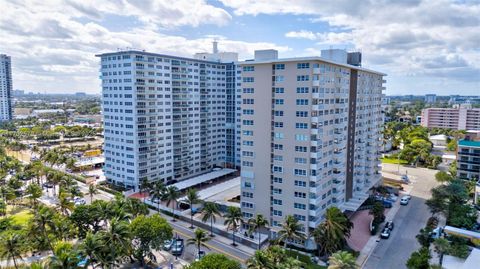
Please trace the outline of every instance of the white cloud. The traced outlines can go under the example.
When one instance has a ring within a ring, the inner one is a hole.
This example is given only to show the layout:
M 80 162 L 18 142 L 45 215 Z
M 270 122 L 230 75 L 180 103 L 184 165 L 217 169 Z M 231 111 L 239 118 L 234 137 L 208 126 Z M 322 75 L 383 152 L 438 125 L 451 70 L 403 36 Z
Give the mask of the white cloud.
M 330 28 L 328 32 L 317 32 L 301 29 L 288 32 L 284 36 L 291 38 L 302 38 L 314 41 L 321 47 L 332 45 L 345 46 L 361 50 L 364 54 L 364 63 L 385 70 L 391 73 L 403 75 L 414 73 L 440 77 L 448 76 L 452 79 L 458 79 L 478 83 L 480 75 L 480 57 L 478 51 L 480 40 L 480 2 L 476 1 L 458 1 L 438 0 L 434 1 L 426 0 L 407 0 L 403 1 L 385 0 L 352 1 L 344 0 L 330 1 L 308 0 L 246 0 L 242 1 L 228 0 L 221 0 L 225 5 L 234 9 L 234 13 L 240 15 L 285 14 L 308 15 L 310 22 L 327 22 Z M 461 72 L 471 76 L 460 76 Z

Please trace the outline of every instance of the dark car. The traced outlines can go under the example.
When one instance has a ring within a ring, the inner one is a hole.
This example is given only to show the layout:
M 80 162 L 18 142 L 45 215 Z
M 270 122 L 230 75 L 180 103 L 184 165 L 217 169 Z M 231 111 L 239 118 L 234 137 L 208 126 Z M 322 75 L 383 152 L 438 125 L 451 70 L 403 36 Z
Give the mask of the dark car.
M 182 239 L 175 239 L 175 241 L 171 249 L 173 255 L 181 255 L 183 253 L 184 245 L 184 240 Z
M 43 183 L 42 186 L 45 188 L 53 188 L 53 183 L 49 182 L 45 182 L 47 183 Z
M 388 239 L 390 235 L 391 232 L 390 229 L 386 228 L 384 228 L 381 233 L 381 238 L 386 239 Z
M 388 221 L 387 223 L 386 221 L 385 228 L 388 228 L 391 232 L 394 228 L 394 224 L 393 221 Z

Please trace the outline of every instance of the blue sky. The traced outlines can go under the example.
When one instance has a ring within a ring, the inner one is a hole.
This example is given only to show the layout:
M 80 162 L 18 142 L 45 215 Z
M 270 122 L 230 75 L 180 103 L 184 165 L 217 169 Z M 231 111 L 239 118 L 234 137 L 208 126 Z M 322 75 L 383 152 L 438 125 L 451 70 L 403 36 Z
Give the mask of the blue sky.
M 424 0 L 365 0 L 361 1 L 283 0 L 145 0 L 141 1 L 125 0 L 43 0 L 0 0 L 3 11 L 0 20 L 0 52 L 13 56 L 14 88 L 37 92 L 70 92 L 83 91 L 99 94 L 98 61 L 93 54 L 131 47 L 161 53 L 189 56 L 196 52 L 209 51 L 214 37 L 220 41 L 219 48 L 223 51 L 238 51 L 241 59 L 251 58 L 255 49 L 275 48 L 279 50 L 280 57 L 313 56 L 320 55 L 320 50 L 328 47 L 363 51 L 363 66 L 387 73 L 387 94 L 417 94 L 436 93 L 441 95 L 458 94 L 480 94 L 480 2 L 475 0 L 470 1 Z

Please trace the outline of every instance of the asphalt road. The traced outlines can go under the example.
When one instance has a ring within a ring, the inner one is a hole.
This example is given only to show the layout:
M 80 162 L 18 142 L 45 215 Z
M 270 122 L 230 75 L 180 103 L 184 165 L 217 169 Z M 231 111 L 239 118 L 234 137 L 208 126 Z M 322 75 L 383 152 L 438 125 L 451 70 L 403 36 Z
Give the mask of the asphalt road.
M 413 188 L 411 192 L 412 199 L 409 204 L 400 208 L 394 219 L 395 227 L 389 239 L 381 239 L 367 260 L 363 268 L 368 269 L 378 269 L 393 268 L 397 269 L 406 268 L 406 262 L 412 253 L 420 248 L 420 246 L 415 237 L 421 228 L 425 227 L 426 222 L 431 215 L 428 208 L 425 204 L 425 200 L 430 197 L 430 189 L 438 184 L 434 178 L 434 174 L 438 171 L 421 168 L 407 168 L 401 167 L 400 171 L 403 175 L 408 169 L 408 174 L 411 178 Z M 397 165 L 384 165 L 385 171 L 396 171 Z

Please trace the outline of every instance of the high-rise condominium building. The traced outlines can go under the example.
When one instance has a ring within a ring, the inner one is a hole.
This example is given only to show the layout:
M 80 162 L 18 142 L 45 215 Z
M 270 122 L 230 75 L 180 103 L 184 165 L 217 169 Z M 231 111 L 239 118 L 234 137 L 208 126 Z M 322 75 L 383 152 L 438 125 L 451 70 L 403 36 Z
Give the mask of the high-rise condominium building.
M 177 181 L 207 172 L 216 167 L 236 167 L 236 162 L 235 100 L 236 72 L 234 62 L 224 63 L 219 61 L 185 58 L 139 51 L 120 51 L 98 55 L 101 59 L 101 71 L 105 136 L 104 152 L 105 156 L 105 175 L 108 181 L 130 188 L 136 188 L 141 180 L 160 180 L 168 183 Z M 211 60 L 213 55 L 201 54 Z
M 385 74 L 348 64 L 346 54 L 339 57 L 315 57 L 279 59 L 274 51 L 262 51 L 255 54 L 255 59 L 238 63 L 242 70 L 241 161 L 242 190 L 241 207 L 244 217 L 248 218 L 261 214 L 269 219 L 273 232 L 277 231 L 287 215 L 293 215 L 303 226 L 303 231 L 307 234 L 320 224 L 328 207 L 336 206 L 344 210 L 356 210 L 368 196 L 366 192 L 380 180 L 379 165 L 379 152 L 381 148 L 381 132 L 383 124 L 382 107 L 382 93 Z
M 480 180 L 480 131 L 468 131 L 466 134 L 465 139 L 458 141 L 457 152 L 457 177 L 465 179 L 473 179 Z
M 458 130 L 480 130 L 480 108 L 472 108 L 470 103 L 463 105 L 457 105 L 457 108 L 431 108 L 423 109 L 422 112 L 421 125 L 425 127 L 432 128 L 442 128 Z
M 0 122 L 6 121 L 10 121 L 12 118 L 11 93 L 12 95 L 12 80 L 11 59 L 8 55 L 0 54 Z

